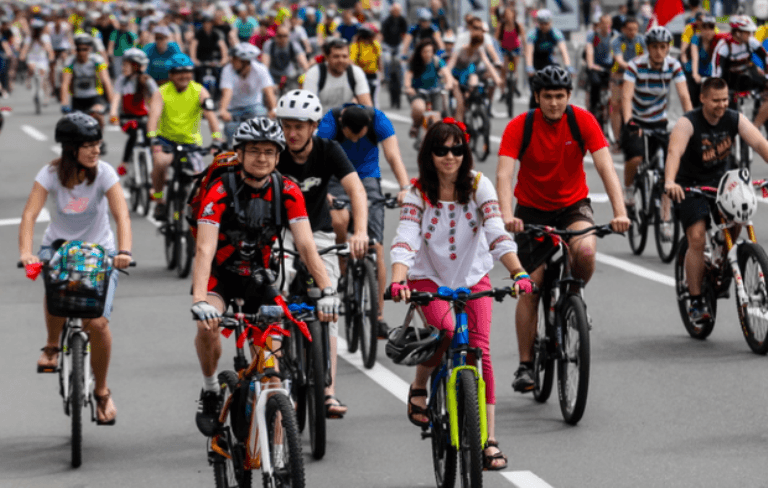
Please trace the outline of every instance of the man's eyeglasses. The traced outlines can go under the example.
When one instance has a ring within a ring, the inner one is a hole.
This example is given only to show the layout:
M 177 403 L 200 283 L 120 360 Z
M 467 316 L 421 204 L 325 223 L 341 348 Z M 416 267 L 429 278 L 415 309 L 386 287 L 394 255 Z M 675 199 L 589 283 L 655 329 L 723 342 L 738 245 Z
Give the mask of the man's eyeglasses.
M 461 144 L 450 147 L 444 145 L 432 147 L 432 152 L 435 156 L 442 157 L 446 156 L 450 152 L 456 157 L 462 156 L 464 153 L 464 145 Z
M 77 48 L 76 51 L 79 52 L 86 52 L 90 50 L 90 48 L 89 47 L 86 47 L 82 48 Z
M 256 158 L 264 157 L 269 158 L 274 158 L 278 153 L 274 150 L 270 150 L 262 151 L 254 148 L 244 149 L 244 153 L 248 155 L 256 156 Z

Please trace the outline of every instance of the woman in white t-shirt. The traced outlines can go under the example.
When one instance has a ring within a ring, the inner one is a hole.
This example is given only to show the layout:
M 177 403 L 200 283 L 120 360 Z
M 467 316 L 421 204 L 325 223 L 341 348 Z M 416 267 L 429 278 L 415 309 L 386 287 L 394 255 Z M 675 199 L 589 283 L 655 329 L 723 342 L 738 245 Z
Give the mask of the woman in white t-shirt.
M 496 260 L 501 261 L 511 274 L 516 292 L 532 292 L 532 283 L 519 261 L 515 242 L 505 230 L 496 192 L 489 178 L 472 170 L 473 165 L 465 125 L 448 118 L 433 125 L 426 134 L 418 156 L 419 177 L 403 202 L 397 234 L 391 247 L 392 273 L 391 293 L 394 300 L 409 299 L 411 290 L 437 292 L 439 286 L 470 288 L 473 293 L 491 289 L 489 274 Z M 508 460 L 500 450 L 495 439 L 495 385 L 489 345 L 493 300 L 489 297 L 468 302 L 466 310 L 469 320 L 469 346 L 482 349 L 482 367 L 486 388 L 488 439 L 483 451 L 484 467 L 490 470 L 505 469 Z M 426 415 L 426 388 L 431 372 L 438 364 L 447 344 L 435 342 L 430 349 L 413 351 L 424 356 L 416 368 L 416 376 L 408 393 L 408 419 L 419 427 L 429 426 L 429 420 Z M 429 325 L 446 331 L 448 336 L 452 335 L 454 326 L 450 303 L 435 301 L 421 308 Z M 411 347 L 423 348 L 423 341 L 417 340 Z M 400 332 L 392 330 L 390 340 Z M 400 344 L 405 352 L 410 345 Z
M 47 77 L 49 70 L 50 63 L 55 59 L 50 37 L 43 33 L 46 24 L 40 19 L 34 19 L 31 23 L 31 35 L 27 37 L 19 57 L 22 60 L 26 60 L 28 73 L 28 79 L 27 83 L 29 89 L 33 74 L 36 72 L 40 75 L 41 83 L 47 84 Z M 46 96 L 46 100 L 51 92 L 50 88 L 41 87 Z
M 124 269 L 130 264 L 132 237 L 127 205 L 116 171 L 107 163 L 99 160 L 99 150 L 102 134 L 98 122 L 90 116 L 80 113 L 65 115 L 56 125 L 55 140 L 62 145 L 61 157 L 39 170 L 25 207 L 19 229 L 19 244 L 20 260 L 27 265 L 50 259 L 54 250 L 52 246 L 56 240 L 76 240 L 99 244 L 114 256 L 113 268 Z M 90 334 L 91 360 L 95 381 L 94 395 L 97 401 L 97 423 L 101 425 L 114 425 L 117 412 L 107 385 L 107 378 L 111 349 L 111 336 L 109 321 L 117 280 L 117 271 L 113 270 L 110 277 L 103 317 L 84 320 L 84 327 Z M 47 343 L 38 362 L 38 372 L 47 369 L 55 370 L 58 362 L 59 339 L 65 319 L 49 315 L 46 310 Z M 39 256 L 33 253 L 34 224 L 49 195 L 51 196 L 51 222 L 45 232 Z M 117 246 L 110 226 L 108 208 L 117 223 Z

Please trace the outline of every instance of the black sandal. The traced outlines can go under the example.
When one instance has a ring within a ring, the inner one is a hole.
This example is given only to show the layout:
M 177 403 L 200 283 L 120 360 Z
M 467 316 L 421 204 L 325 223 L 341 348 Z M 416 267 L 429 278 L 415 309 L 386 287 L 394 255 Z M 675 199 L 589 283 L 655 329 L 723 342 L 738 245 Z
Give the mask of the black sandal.
M 483 450 L 483 469 L 490 471 L 496 471 L 506 469 L 508 466 L 508 460 L 507 456 L 503 454 L 499 447 L 498 442 L 494 440 L 488 440 L 484 449 Z M 488 447 L 495 447 L 499 451 L 490 455 L 485 452 Z M 504 463 L 503 466 L 494 466 L 494 461 L 498 459 L 503 459 Z
M 426 409 L 412 403 L 411 399 L 415 397 L 427 397 L 427 393 L 426 389 L 415 389 L 411 386 L 409 389 L 407 405 L 407 415 L 410 422 L 414 425 L 423 428 L 427 428 L 430 424 L 429 420 L 425 421 L 419 421 L 415 419 L 415 415 L 421 415 L 428 418 L 428 413 Z
M 334 407 L 347 408 L 347 406 L 341 402 L 338 398 L 332 395 L 325 395 L 325 404 L 326 418 L 331 419 L 340 419 L 344 417 L 346 410 L 340 413 L 338 412 L 331 412 L 330 409 Z M 329 400 L 332 400 L 336 403 L 328 403 Z
M 115 425 L 116 421 L 116 412 L 114 417 L 107 421 L 102 421 L 99 417 L 99 410 L 105 410 L 111 397 L 111 392 L 109 389 L 107 395 L 99 395 L 94 392 L 93 395 L 97 403 L 97 415 L 96 413 L 97 421 L 96 420 L 97 425 Z

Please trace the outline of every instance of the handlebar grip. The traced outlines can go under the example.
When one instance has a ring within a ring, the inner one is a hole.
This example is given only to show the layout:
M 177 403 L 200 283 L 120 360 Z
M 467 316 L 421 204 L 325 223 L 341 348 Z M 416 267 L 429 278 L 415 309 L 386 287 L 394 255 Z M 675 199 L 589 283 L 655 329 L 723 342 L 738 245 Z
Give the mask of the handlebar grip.
M 17 268 L 23 268 L 26 266 L 22 263 L 24 262 L 18 261 L 17 264 Z
M 385 301 L 390 300 L 392 300 L 392 297 L 391 292 L 389 288 L 386 289 L 388 290 L 385 290 L 383 298 Z

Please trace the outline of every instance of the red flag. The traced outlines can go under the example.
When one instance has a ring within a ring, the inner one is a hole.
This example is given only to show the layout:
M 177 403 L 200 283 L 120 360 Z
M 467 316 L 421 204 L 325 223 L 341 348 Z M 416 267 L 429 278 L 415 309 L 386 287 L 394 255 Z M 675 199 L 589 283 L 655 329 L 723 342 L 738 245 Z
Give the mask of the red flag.
M 649 22 L 649 26 L 654 25 L 654 20 L 657 25 L 661 26 L 665 25 L 678 15 L 684 13 L 684 6 L 682 0 L 665 0 L 663 1 L 657 1 L 654 7 L 654 18 Z

